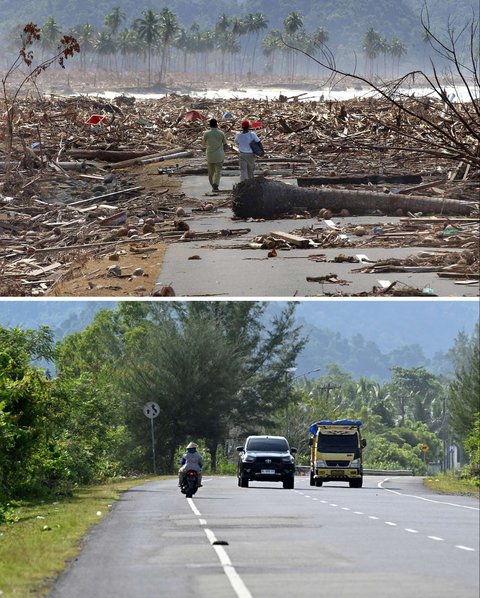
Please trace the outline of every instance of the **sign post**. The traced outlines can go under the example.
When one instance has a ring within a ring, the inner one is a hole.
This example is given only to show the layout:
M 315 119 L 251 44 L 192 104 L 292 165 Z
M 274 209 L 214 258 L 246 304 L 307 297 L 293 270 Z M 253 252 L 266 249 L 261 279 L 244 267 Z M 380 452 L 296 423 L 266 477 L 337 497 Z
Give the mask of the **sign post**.
M 159 405 L 155 402 L 152 401 L 145 404 L 143 408 L 143 412 L 146 417 L 150 419 L 151 423 L 151 435 L 152 449 L 153 471 L 154 475 L 156 475 L 156 465 L 155 446 L 154 425 L 153 420 L 159 415 L 160 411 Z
M 426 463 L 426 454 L 429 450 L 429 446 L 426 444 L 421 444 L 420 446 L 420 450 L 423 452 L 424 460 L 425 465 Z

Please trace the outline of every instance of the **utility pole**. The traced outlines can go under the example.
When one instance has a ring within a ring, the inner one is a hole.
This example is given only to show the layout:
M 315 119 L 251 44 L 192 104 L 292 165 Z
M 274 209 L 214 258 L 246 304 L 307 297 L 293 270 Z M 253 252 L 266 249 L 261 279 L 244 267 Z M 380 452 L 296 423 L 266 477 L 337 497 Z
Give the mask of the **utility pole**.
M 339 385 L 335 385 L 328 382 L 325 386 L 319 387 L 317 388 L 322 391 L 326 391 L 326 398 L 328 404 L 330 390 L 338 389 L 342 387 Z

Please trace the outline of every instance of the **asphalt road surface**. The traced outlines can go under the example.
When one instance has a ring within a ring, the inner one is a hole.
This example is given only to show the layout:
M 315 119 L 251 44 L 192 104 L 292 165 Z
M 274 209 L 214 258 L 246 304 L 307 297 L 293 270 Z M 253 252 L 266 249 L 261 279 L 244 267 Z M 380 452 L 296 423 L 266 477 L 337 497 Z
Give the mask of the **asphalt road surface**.
M 136 597 L 263 598 L 342 597 L 377 598 L 479 598 L 479 502 L 472 497 L 442 496 L 424 489 L 420 478 L 365 477 L 363 489 L 352 489 L 343 483 L 327 484 L 320 488 L 310 487 L 308 477 L 296 477 L 295 490 L 284 490 L 280 484 L 252 483 L 248 489 L 239 488 L 234 477 L 204 478 L 204 485 L 193 499 L 187 499 L 179 492 L 176 479 L 156 481 L 135 488 L 126 493 L 109 514 L 89 535 L 82 552 L 56 584 L 51 598 L 132 598 Z

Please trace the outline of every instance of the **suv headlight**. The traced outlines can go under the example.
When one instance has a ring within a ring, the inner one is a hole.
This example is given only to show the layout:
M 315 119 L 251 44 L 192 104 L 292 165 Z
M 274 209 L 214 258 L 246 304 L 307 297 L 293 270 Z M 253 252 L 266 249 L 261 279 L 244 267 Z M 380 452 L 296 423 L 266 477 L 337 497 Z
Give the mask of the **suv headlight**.
M 243 460 L 243 462 L 248 463 L 253 463 L 255 460 L 255 458 L 251 456 L 246 456 Z
M 293 461 L 294 461 L 292 456 L 282 457 L 282 462 L 287 463 L 293 463 Z

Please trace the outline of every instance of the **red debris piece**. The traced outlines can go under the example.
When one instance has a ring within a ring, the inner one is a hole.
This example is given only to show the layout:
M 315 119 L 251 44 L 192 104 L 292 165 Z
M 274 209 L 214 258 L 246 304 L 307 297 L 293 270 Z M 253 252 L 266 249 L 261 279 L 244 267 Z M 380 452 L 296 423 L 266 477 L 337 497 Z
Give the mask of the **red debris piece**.
M 191 121 L 204 120 L 206 117 L 202 114 L 196 110 L 192 110 L 185 113 L 184 118 L 187 121 Z
M 90 125 L 95 125 L 99 124 L 105 119 L 105 115 L 93 114 L 93 116 L 92 114 L 86 122 L 85 120 L 85 124 Z

